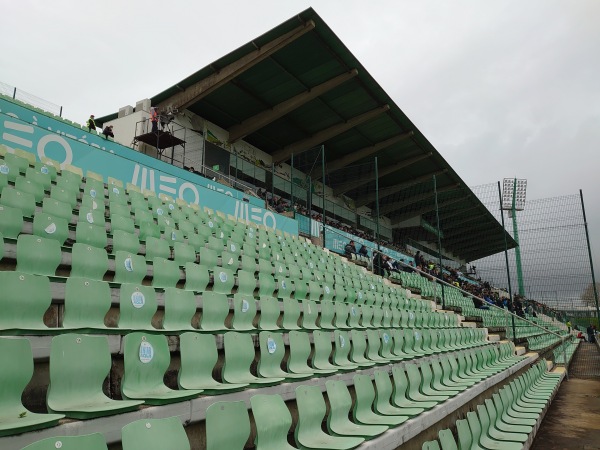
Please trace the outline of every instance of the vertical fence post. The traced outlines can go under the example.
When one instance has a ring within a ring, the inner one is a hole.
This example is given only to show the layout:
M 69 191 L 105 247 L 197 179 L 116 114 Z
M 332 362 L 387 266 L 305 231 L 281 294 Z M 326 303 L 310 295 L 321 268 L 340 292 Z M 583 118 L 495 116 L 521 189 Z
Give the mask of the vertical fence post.
M 443 281 L 443 267 L 441 241 L 441 235 L 439 215 L 439 206 L 438 201 L 437 184 L 436 177 L 434 174 L 433 179 L 433 184 L 435 204 L 436 217 L 436 221 L 438 244 L 438 248 L 439 266 L 440 274 Z M 444 283 L 441 284 L 442 309 L 445 309 L 445 294 Z
M 596 318 L 598 322 L 597 326 L 600 326 L 600 311 L 598 298 L 598 294 L 596 284 L 594 269 L 590 243 L 588 228 L 586 215 L 582 191 L 580 188 L 580 197 L 582 209 L 587 246 L 589 260 L 590 264 L 592 280 L 594 297 L 596 310 Z
M 325 188 L 326 187 L 325 180 L 325 146 L 321 144 L 321 152 L 322 176 L 321 180 L 322 186 L 322 201 L 323 199 L 322 208 L 322 230 L 321 234 L 322 244 L 322 248 L 325 248 L 325 237 L 326 229 L 325 231 L 326 219 L 326 211 Z
M 294 218 L 296 218 L 295 214 L 294 201 L 293 187 L 294 185 L 294 176 L 293 178 L 294 172 L 294 155 L 292 152 L 291 156 L 291 160 L 290 179 L 291 183 L 290 184 L 290 203 L 292 210 L 293 215 L 294 213 Z
M 375 186 L 376 194 L 375 198 L 376 202 L 376 236 L 377 250 L 380 251 L 380 233 L 379 214 L 380 216 L 379 207 L 379 198 L 378 165 L 378 158 L 376 155 L 375 159 Z
M 312 179 L 309 175 L 308 180 L 307 201 L 307 205 L 309 224 L 309 237 L 312 237 Z
M 567 381 L 569 378 L 568 371 L 568 367 L 566 353 L 565 339 L 563 335 L 561 338 L 561 342 L 563 353 L 563 359 L 565 370 L 565 374 Z
M 508 254 L 508 247 L 505 227 L 504 214 L 502 207 L 502 194 L 500 182 L 498 180 L 498 189 L 500 205 L 500 211 L 502 227 L 505 247 L 505 258 L 507 277 L 508 286 L 509 294 L 509 299 L 512 304 L 513 298 L 510 273 Z M 512 314 L 511 317 L 512 321 L 513 337 L 513 344 L 516 340 L 516 329 L 515 325 L 514 314 Z
M 275 175 L 274 167 L 275 167 L 274 163 L 272 163 L 272 176 L 271 197 L 271 201 L 273 205 L 273 207 L 275 206 L 274 193 Z
M 63 108 L 61 105 L 60 108 L 59 117 L 63 118 L 62 117 Z
M 13 92 L 13 97 L 12 95 L 13 100 L 16 99 L 16 95 L 17 89 L 18 88 L 14 87 Z

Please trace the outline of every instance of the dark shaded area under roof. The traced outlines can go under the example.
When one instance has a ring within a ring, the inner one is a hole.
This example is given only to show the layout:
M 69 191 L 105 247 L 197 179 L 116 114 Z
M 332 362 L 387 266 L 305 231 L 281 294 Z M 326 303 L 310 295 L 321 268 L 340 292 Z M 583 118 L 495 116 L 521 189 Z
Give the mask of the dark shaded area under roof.
M 364 163 L 378 156 L 380 208 L 393 224 L 417 214 L 432 225 L 436 223 L 435 211 L 431 209 L 433 198 L 424 192 L 416 193 L 414 187 L 420 183 L 430 184 L 434 174 L 439 191 L 440 227 L 444 234 L 442 245 L 446 251 L 465 261 L 472 261 L 503 250 L 505 235 L 511 249 L 516 243 L 438 152 L 408 118 L 313 9 L 309 8 L 259 37 L 226 55 L 152 98 L 152 104 L 167 108 L 187 109 L 228 131 L 231 143 L 242 139 L 272 156 L 275 162 L 285 162 L 317 145 L 325 145 L 327 174 L 326 184 L 333 187 L 336 195 L 342 194 L 354 200 L 356 206 L 375 207 L 375 191 L 370 167 Z M 413 228 L 395 229 L 395 237 L 404 240 L 408 238 L 436 243 L 432 234 Z M 96 119 L 100 124 L 116 118 L 115 114 Z M 347 183 L 336 182 L 336 173 L 342 173 Z

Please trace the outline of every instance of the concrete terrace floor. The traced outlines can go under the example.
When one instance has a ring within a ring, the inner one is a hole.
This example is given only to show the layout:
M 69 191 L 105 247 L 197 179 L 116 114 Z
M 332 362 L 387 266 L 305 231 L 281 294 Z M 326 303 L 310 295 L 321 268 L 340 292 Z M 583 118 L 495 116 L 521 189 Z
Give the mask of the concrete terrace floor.
M 574 356 L 571 366 L 570 374 L 571 378 L 563 382 L 543 421 L 531 448 L 533 450 L 600 450 L 600 351 L 597 346 L 592 344 L 582 343 Z

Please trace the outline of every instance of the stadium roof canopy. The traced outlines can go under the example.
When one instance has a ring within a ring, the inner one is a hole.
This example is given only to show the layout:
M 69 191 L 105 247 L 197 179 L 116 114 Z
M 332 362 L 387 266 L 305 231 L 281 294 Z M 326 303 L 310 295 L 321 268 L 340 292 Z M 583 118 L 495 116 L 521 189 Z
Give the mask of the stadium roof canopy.
M 365 163 L 378 156 L 380 210 L 392 223 L 398 233 L 412 232 L 411 239 L 436 242 L 437 238 L 420 227 L 406 228 L 407 220 L 421 217 L 430 224 L 436 223 L 432 196 L 423 191 L 417 194 L 416 186 L 431 183 L 434 174 L 440 194 L 438 199 L 440 224 L 444 237 L 442 243 L 444 250 L 465 261 L 472 261 L 504 250 L 504 229 L 430 143 L 313 9 L 309 8 L 269 31 L 196 72 L 180 82 L 151 98 L 152 104 L 167 108 L 187 109 L 228 131 L 230 144 L 242 139 L 271 155 L 275 163 L 283 162 L 321 144 L 325 145 L 327 184 L 333 187 L 336 195 L 343 194 L 353 200 L 356 206 L 374 207 L 376 199 L 371 165 Z M 116 113 L 96 120 L 101 124 L 117 117 Z M 344 182 L 333 184 L 337 172 L 343 174 Z M 515 246 L 514 239 L 506 233 L 510 249 Z M 316 179 L 321 173 L 312 173 Z

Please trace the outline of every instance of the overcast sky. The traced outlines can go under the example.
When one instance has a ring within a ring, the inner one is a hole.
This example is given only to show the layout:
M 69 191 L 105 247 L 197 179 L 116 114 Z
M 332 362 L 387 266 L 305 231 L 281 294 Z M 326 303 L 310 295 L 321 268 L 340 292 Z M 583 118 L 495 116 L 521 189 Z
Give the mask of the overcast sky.
M 92 112 L 99 116 L 118 111 L 119 107 L 156 94 L 310 6 L 314 8 L 468 185 L 474 186 L 515 176 L 528 179 L 528 198 L 532 199 L 584 192 L 596 265 L 600 266 L 600 156 L 600 0 L 519 0 L 509 1 L 479 0 L 301 1 L 283 0 L 225 1 L 105 1 L 93 3 L 61 0 L 21 0 L 4 3 L 2 27 L 3 45 L 0 54 L 0 80 L 62 106 L 66 117 L 83 123 Z

